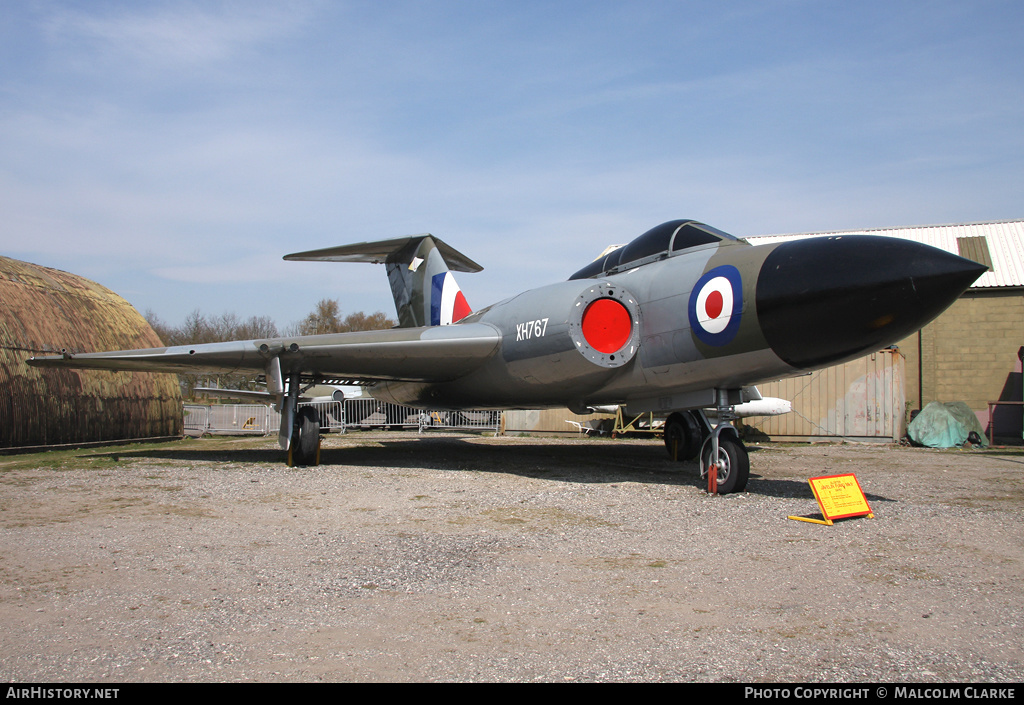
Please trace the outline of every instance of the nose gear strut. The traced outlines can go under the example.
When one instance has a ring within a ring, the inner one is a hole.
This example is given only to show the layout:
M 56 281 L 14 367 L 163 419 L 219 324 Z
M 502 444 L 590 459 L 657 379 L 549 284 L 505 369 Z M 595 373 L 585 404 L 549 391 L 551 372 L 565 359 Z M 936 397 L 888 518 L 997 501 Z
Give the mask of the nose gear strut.
M 749 457 L 736 429 L 732 422 L 739 417 L 735 414 L 735 405 L 730 403 L 728 389 L 718 389 L 716 397 L 718 421 L 712 432 L 704 442 L 700 455 L 700 476 L 707 479 L 708 493 L 713 494 L 726 494 L 744 491 L 749 475 Z

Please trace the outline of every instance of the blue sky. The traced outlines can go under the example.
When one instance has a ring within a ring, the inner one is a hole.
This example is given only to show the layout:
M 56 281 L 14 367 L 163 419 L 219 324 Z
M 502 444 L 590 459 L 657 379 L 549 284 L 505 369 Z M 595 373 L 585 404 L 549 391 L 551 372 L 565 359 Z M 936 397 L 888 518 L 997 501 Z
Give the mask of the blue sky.
M 624 243 L 655 224 L 678 217 L 694 217 L 739 236 L 776 233 L 1024 218 L 1024 4 L 1018 0 L 958 2 L 669 1 L 409 1 L 137 2 L 0 0 L 0 254 L 88 276 L 175 325 L 196 307 L 209 314 L 269 315 L 282 327 L 303 318 L 322 297 L 338 298 L 344 311 L 394 311 L 382 266 L 282 262 L 288 252 L 430 231 L 485 266 L 485 272 L 458 276 L 471 305 L 478 308 L 527 288 L 566 278 L 611 243 Z

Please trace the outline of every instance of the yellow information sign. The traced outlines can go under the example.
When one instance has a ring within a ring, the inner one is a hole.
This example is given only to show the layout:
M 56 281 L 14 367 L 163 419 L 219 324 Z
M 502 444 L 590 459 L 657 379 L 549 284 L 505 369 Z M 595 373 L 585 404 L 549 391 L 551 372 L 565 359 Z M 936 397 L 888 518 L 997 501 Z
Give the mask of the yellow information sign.
M 873 518 L 873 514 L 854 474 L 848 474 L 810 478 L 809 483 L 822 512 L 823 521 L 808 517 L 793 516 L 787 517 L 795 520 L 832 525 L 834 520 L 860 516 Z

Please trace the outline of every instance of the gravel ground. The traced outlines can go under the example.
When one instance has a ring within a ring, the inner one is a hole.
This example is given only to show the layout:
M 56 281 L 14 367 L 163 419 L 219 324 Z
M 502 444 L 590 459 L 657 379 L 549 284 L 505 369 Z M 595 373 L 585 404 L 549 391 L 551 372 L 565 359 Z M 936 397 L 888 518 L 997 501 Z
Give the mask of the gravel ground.
M 1022 526 L 1024 451 L 937 451 L 865 444 L 751 448 L 752 477 L 746 493 L 715 498 L 700 491 L 693 464 L 673 465 L 658 441 L 519 438 L 358 433 L 327 438 L 320 468 L 285 468 L 273 439 L 224 439 L 0 457 L 0 679 L 7 681 L 844 681 L 1017 682 L 1024 680 L 1024 546 Z M 829 527 L 786 519 L 817 511 L 808 477 L 855 472 L 875 514 Z

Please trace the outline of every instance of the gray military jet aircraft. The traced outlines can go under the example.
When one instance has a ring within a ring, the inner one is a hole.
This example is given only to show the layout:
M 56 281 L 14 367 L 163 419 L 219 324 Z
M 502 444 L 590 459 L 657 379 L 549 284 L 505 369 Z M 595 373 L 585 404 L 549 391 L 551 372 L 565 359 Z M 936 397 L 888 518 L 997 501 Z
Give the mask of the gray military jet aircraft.
M 253 373 L 263 378 L 282 415 L 279 439 L 290 464 L 315 464 L 320 446 L 316 411 L 297 405 L 302 390 L 314 384 L 358 383 L 371 386 L 373 396 L 385 402 L 438 410 L 563 407 L 582 413 L 601 405 L 625 405 L 628 414 L 652 411 L 667 415 L 665 441 L 674 459 L 701 457 L 702 475 L 715 466 L 719 492 L 743 491 L 750 470 L 746 451 L 729 421 L 734 405 L 759 397 L 754 384 L 834 364 L 892 344 L 922 327 L 952 303 L 986 268 L 982 265 L 916 242 L 863 235 L 826 237 L 755 246 L 697 221 L 677 220 L 661 224 L 589 264 L 564 281 L 528 291 L 472 313 L 450 271 L 479 272 L 482 267 L 430 234 L 289 254 L 285 260 L 385 263 L 399 318 L 395 329 L 95 353 L 69 352 L 28 361 L 37 366 L 174 372 Z M 700 409 L 716 408 L 720 422 L 713 430 Z

